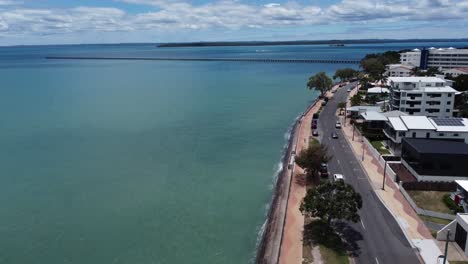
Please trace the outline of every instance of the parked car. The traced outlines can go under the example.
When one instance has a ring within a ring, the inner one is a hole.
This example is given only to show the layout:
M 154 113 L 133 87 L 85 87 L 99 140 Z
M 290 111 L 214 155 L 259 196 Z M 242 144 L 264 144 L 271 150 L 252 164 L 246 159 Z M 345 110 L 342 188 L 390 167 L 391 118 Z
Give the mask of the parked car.
M 324 101 L 321 103 L 322 106 L 326 106 L 327 102 L 328 101 Z
M 335 128 L 339 128 L 337 129 L 341 128 L 341 122 L 339 121 L 337 121 L 335 125 Z
M 312 129 L 317 129 L 317 123 L 312 123 L 311 128 Z
M 328 165 L 326 163 L 322 163 L 320 168 L 319 173 L 321 177 L 328 177 L 329 173 L 328 172 Z
M 334 131 L 331 135 L 331 136 L 333 139 L 337 139 L 338 137 L 338 136 Z
M 319 134 L 317 130 L 313 130 L 312 135 L 316 137 L 320 135 Z
M 344 176 L 341 174 L 334 174 L 333 178 L 335 182 L 336 181 L 344 181 Z

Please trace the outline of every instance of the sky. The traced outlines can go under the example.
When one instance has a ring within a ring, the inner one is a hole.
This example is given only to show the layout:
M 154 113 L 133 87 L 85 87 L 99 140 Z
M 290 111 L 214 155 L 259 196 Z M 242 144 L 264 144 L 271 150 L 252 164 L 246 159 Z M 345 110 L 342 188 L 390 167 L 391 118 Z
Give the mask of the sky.
M 300 0 L 294 1 L 266 0 L 78 0 L 0 0 L 0 45 L 64 44 L 149 42 L 153 43 L 170 42 L 211 41 L 284 40 L 364 39 L 369 38 L 392 38 L 396 39 L 417 38 L 468 38 L 468 0 Z

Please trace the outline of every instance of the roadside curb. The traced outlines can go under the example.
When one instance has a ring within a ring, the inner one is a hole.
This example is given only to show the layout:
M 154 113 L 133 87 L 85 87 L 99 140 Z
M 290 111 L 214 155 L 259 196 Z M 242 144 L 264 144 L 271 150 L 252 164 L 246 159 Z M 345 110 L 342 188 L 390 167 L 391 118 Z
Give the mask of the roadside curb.
M 396 216 L 390 209 L 386 204 L 380 195 L 376 190 L 374 187 L 373 190 L 376 195 L 380 201 L 384 206 L 390 213 L 394 219 L 395 219 L 406 238 L 410 244 L 412 248 L 418 249 L 417 248 L 411 240 L 405 229 L 401 224 L 397 217 Z M 363 171 L 366 176 L 366 178 L 371 186 L 375 186 L 374 185 L 370 177 L 361 162 L 358 162 Z M 359 156 L 355 151 L 351 145 L 351 143 L 346 135 L 345 134 L 346 143 L 347 141 L 348 145 L 351 149 L 354 155 L 358 160 L 359 161 L 358 156 Z
M 420 254 L 420 252 L 419 248 L 415 246 L 404 227 L 400 222 L 397 217 L 390 208 L 389 208 L 380 195 L 376 190 L 376 189 L 372 188 L 376 196 L 389 213 L 390 213 L 395 220 L 402 231 L 406 239 L 413 250 L 415 251 L 416 255 L 420 261 L 420 263 L 425 263 L 425 262 Z M 361 167 L 365 174 L 368 181 L 371 186 L 374 186 L 367 172 L 362 163 L 363 162 L 359 162 L 359 158 L 358 160 L 359 166 Z M 358 158 L 358 155 L 353 148 L 347 136 L 345 134 L 344 136 L 355 157 Z

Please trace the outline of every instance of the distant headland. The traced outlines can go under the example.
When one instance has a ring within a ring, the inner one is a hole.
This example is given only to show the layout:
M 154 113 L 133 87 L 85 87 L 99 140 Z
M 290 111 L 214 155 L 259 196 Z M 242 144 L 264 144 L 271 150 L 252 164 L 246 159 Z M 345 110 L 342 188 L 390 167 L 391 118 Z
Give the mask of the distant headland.
M 206 42 L 185 42 L 163 43 L 156 45 L 160 48 L 169 47 L 203 47 L 226 46 L 262 46 L 285 45 L 324 45 L 343 46 L 346 44 L 367 44 L 390 43 L 420 42 L 467 42 L 468 38 L 463 38 L 461 39 L 366 39 L 344 40 L 308 40 L 286 41 L 224 41 L 216 42 L 218 41 Z

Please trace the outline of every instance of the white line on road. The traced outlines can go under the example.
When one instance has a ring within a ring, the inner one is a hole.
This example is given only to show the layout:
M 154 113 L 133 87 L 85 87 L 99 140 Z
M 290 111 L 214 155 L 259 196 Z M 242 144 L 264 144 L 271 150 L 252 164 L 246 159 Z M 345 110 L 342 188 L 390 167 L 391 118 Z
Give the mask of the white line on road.
M 375 257 L 376 263 L 379 264 L 379 262 L 377 258 L 378 257 Z
M 341 165 L 340 160 L 337 160 L 338 164 Z
M 362 218 L 360 221 L 362 226 L 364 230 L 366 229 L 364 224 L 362 220 Z

